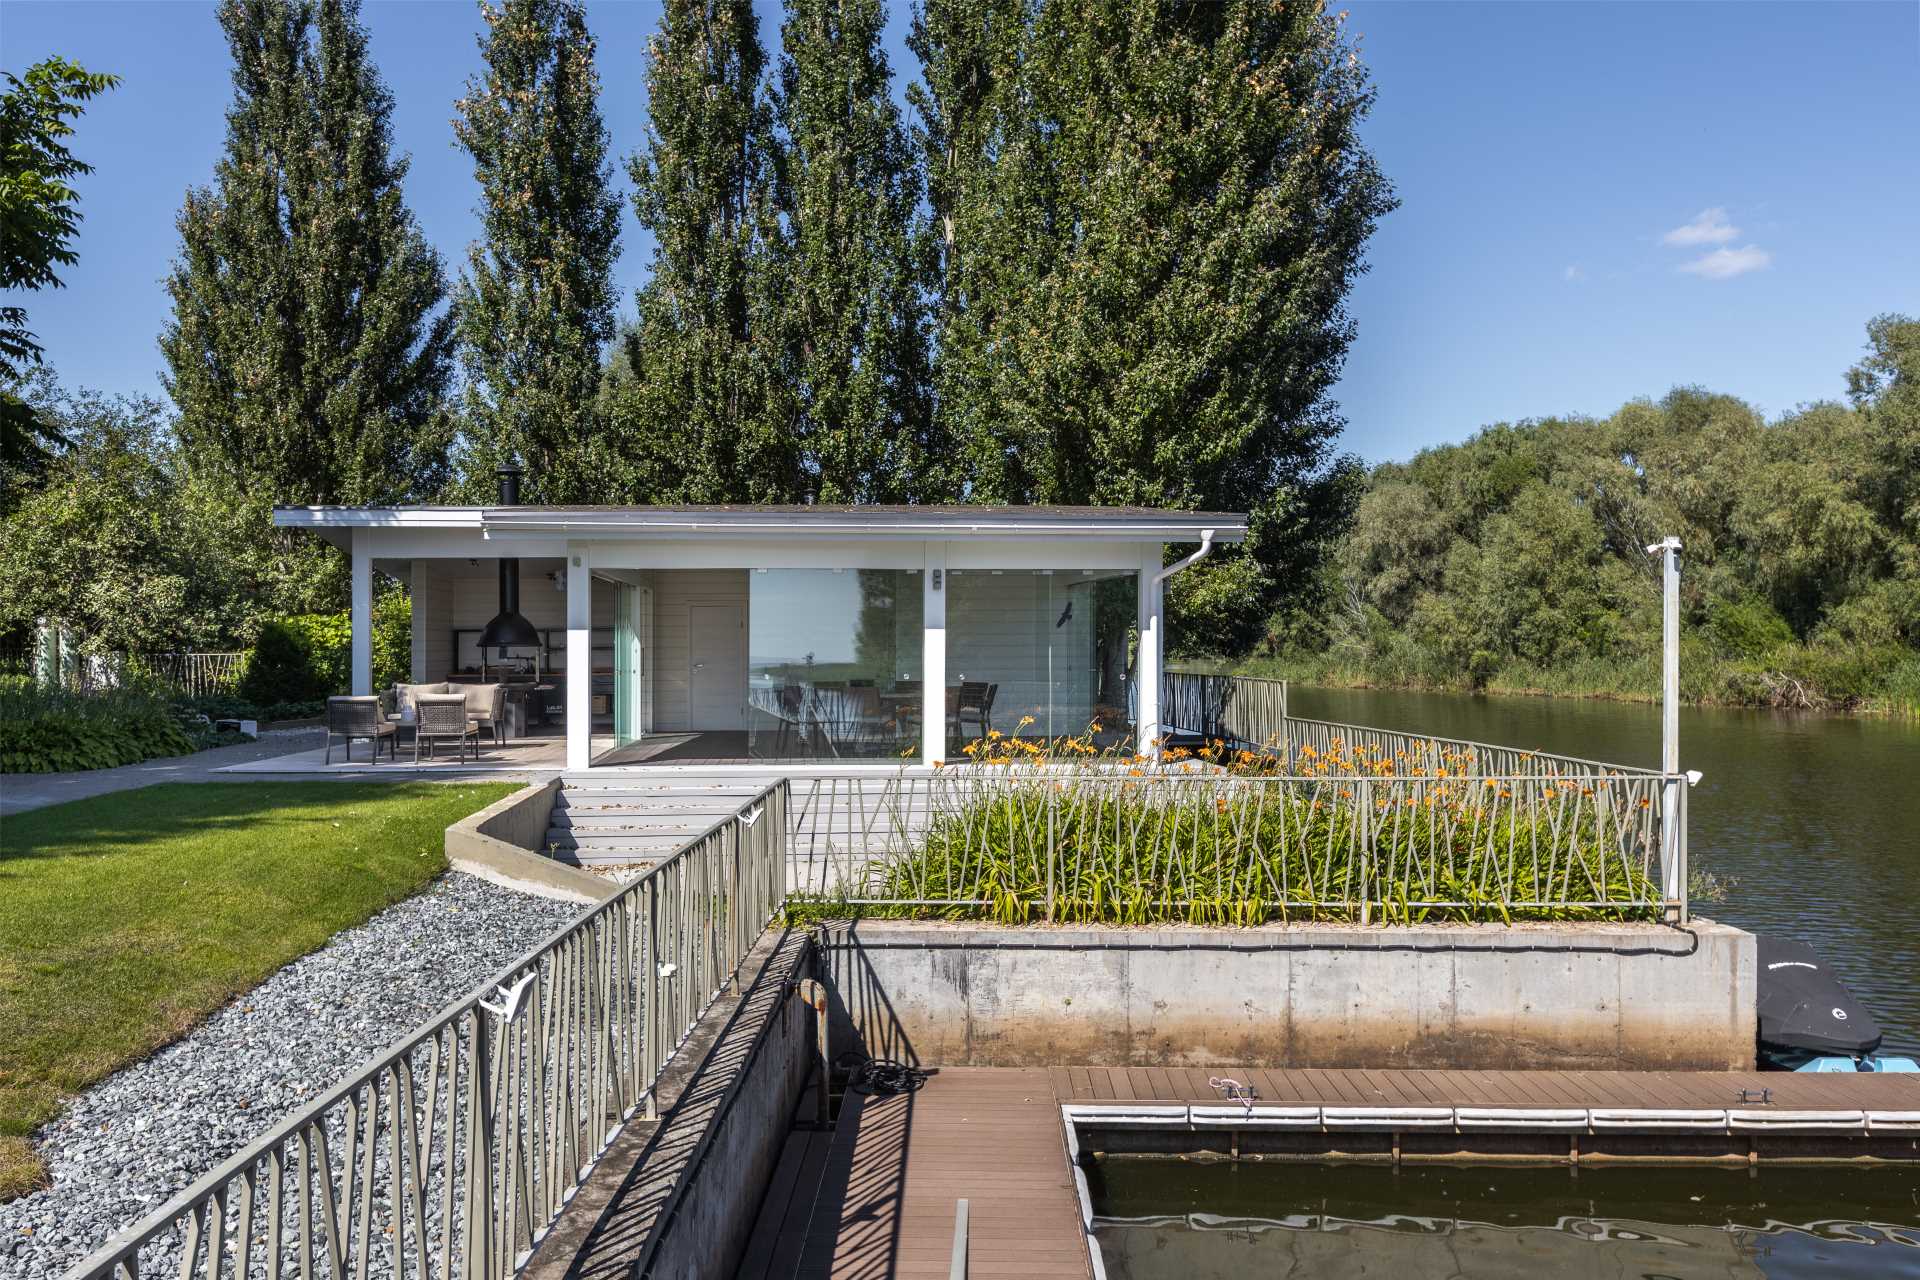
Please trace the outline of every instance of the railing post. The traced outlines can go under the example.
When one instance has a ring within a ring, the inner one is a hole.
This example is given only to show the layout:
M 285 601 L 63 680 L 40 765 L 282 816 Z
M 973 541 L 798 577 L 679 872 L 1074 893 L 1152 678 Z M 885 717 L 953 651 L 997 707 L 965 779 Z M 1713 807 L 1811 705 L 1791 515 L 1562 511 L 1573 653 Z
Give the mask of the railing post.
M 1056 829 L 1056 791 L 1049 785 L 1046 789 L 1047 808 L 1046 855 L 1046 921 L 1051 924 L 1055 921 L 1056 909 L 1056 856 L 1057 852 Z
M 644 890 L 645 904 L 643 918 L 646 940 L 643 961 L 645 970 L 643 1023 L 645 1027 L 643 1057 L 645 1064 L 645 1117 L 654 1120 L 658 1115 L 657 1084 L 661 1063 L 658 1050 L 663 1022 L 660 1007 L 662 985 L 659 972 L 660 955 L 658 940 L 659 919 L 658 888 L 660 881 L 656 878 L 648 881 Z
M 950 1264 L 950 1280 L 967 1280 L 968 1272 L 969 1238 L 969 1200 L 962 1198 L 956 1201 L 956 1216 Z
M 1279 744 L 1281 749 L 1287 753 L 1287 758 L 1291 758 L 1288 702 L 1289 694 L 1289 682 L 1283 679 L 1280 683 L 1280 731 Z
M 1371 900 L 1369 887 L 1372 863 L 1370 805 L 1370 781 L 1362 776 L 1356 781 L 1355 793 L 1357 812 L 1355 826 L 1360 873 L 1361 911 L 1360 921 L 1363 925 L 1371 922 Z

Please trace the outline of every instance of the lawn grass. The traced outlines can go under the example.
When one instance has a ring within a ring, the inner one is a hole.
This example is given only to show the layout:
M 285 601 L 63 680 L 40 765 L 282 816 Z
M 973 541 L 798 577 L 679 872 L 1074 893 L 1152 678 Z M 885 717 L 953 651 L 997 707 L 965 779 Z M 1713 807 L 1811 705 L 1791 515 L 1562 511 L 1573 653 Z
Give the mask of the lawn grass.
M 282 966 L 421 888 L 445 869 L 444 828 L 514 790 L 512 785 L 359 782 L 252 782 L 161 785 L 66 803 L 7 817 L 0 829 L 0 1201 L 31 1191 L 45 1176 L 27 1137 L 56 1113 L 60 1099 L 149 1054 Z

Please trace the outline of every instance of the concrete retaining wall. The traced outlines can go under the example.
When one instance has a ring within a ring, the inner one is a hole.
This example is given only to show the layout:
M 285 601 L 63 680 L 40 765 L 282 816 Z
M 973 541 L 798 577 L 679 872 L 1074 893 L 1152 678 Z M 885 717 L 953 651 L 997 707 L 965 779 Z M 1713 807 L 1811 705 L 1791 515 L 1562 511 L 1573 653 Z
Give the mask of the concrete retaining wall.
M 450 867 L 519 891 L 562 900 L 596 904 L 614 890 L 614 883 L 546 856 L 541 850 L 560 785 L 558 778 L 529 785 L 447 828 L 444 847 Z
M 836 1001 L 836 1045 L 856 1036 L 870 1054 L 930 1065 L 1274 1066 L 1559 1069 L 1748 1069 L 1754 1064 L 1756 955 L 1751 934 L 1701 920 L 1684 930 L 1648 925 L 1350 927 L 1280 926 L 1242 930 L 1050 929 L 864 921 L 826 928 L 820 940 Z

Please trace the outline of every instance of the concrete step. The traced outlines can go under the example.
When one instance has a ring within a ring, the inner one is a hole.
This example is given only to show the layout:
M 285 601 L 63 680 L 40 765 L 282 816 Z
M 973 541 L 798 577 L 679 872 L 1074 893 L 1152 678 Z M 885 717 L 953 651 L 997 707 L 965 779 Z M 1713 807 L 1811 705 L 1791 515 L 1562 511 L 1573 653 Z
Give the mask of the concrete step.
M 705 828 L 740 811 L 738 804 L 688 804 L 655 808 L 629 808 L 625 806 L 595 806 L 589 804 L 580 808 L 555 806 L 551 820 L 556 827 L 630 827 L 658 821 L 677 821 L 681 823 L 698 823 Z
M 677 834 L 649 835 L 597 836 L 583 840 L 566 833 L 550 832 L 543 850 L 556 855 L 572 854 L 582 856 L 588 853 L 611 854 L 636 854 L 644 856 L 662 857 L 677 851 L 688 843 L 689 837 Z

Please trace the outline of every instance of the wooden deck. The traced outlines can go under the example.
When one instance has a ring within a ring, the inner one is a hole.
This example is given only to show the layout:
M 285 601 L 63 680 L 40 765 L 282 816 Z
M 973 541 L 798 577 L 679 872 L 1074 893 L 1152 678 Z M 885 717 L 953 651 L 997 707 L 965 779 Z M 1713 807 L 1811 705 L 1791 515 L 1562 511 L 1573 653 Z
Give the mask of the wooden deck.
M 1920 1111 L 1920 1075 L 1758 1072 L 1506 1071 L 1123 1068 L 1050 1068 L 1049 1083 L 1060 1103 L 1219 1103 L 1224 1094 L 1209 1082 L 1225 1077 L 1253 1087 L 1256 1102 L 1273 1106 L 1562 1109 L 1600 1108 L 1663 1110 L 1757 1108 L 1763 1089 L 1772 1100 L 1764 1105 L 1784 1111 Z
M 740 1277 L 760 1280 L 792 1276 L 849 1280 L 949 1276 L 956 1200 L 970 1200 L 970 1279 L 1089 1276 L 1061 1107 L 1221 1106 L 1226 1100 L 1213 1082 L 1228 1079 L 1252 1088 L 1256 1107 L 1338 1109 L 1509 1109 L 1541 1115 L 1607 1108 L 1626 1113 L 1828 1113 L 1839 1119 L 1864 1113 L 1903 1117 L 1920 1134 L 1920 1076 L 1721 1072 L 1340 1070 L 1215 1067 L 1210 1069 L 1071 1067 L 1030 1069 L 940 1068 L 915 1094 L 863 1099 L 850 1095 L 835 1132 L 796 1131 L 765 1200 Z
M 1087 1277 L 1091 1275 L 1058 1099 L 1045 1069 L 944 1068 L 913 1093 L 867 1099 L 850 1094 L 834 1133 L 796 1132 L 760 1216 L 741 1277 L 855 1280 L 948 1280 L 957 1201 L 969 1200 L 969 1280 Z

